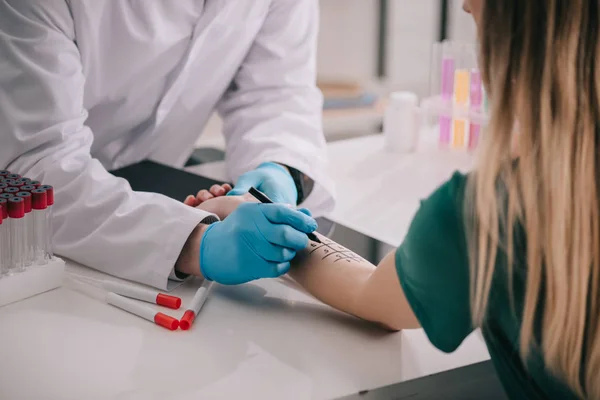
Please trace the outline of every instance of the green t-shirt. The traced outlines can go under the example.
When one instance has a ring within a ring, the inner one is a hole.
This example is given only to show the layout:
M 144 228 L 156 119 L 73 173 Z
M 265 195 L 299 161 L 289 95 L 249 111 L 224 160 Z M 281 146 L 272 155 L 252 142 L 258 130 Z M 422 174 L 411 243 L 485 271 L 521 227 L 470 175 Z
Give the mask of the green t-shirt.
M 455 172 L 453 177 L 439 188 L 427 199 L 422 202 L 403 243 L 396 252 L 396 269 L 406 297 L 432 344 L 443 352 L 453 352 L 474 329 L 471 321 L 469 288 L 470 284 L 467 242 L 463 217 L 464 198 L 467 176 Z M 547 371 L 540 353 L 534 351 L 526 369 L 519 355 L 519 333 L 524 291 L 524 268 L 515 266 L 515 275 L 513 283 L 515 310 L 511 307 L 506 276 L 506 259 L 504 254 L 499 254 L 490 297 L 488 318 L 482 332 L 498 375 L 510 399 L 557 399 L 564 400 L 576 398 L 569 388 Z M 515 243 L 515 259 L 524 256 L 524 243 Z

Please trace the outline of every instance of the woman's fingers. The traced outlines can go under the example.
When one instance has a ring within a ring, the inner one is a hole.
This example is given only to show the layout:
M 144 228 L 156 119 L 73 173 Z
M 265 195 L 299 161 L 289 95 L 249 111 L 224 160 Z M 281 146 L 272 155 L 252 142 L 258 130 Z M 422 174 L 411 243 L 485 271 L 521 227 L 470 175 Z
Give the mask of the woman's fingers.
M 196 197 L 195 197 L 192 195 L 188 195 L 184 201 L 184 204 L 192 207 L 196 207 L 197 206 L 197 202 Z
M 232 190 L 232 186 L 229 184 L 223 184 L 222 186 L 225 191 L 226 194 L 230 191 Z
M 224 196 L 226 193 L 225 188 L 224 188 L 220 185 L 213 185 L 209 190 L 212 195 L 216 197 Z
M 199 191 L 196 197 L 199 202 L 203 202 L 213 198 L 215 197 L 207 190 L 204 189 Z

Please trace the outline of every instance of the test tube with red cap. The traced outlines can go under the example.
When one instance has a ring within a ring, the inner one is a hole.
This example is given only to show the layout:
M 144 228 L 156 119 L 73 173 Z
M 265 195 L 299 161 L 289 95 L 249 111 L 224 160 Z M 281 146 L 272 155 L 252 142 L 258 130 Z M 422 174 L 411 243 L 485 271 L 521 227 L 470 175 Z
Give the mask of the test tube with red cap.
M 7 180 L 8 179 L 15 180 L 21 178 L 21 175 L 17 174 L 10 173 L 5 176 Z
M 26 185 L 31 185 L 36 187 L 36 188 L 40 186 L 41 186 L 41 182 L 33 180 L 32 180 Z
M 34 256 L 34 243 L 35 237 L 34 228 L 34 224 L 32 212 L 32 196 L 30 192 L 18 192 L 17 197 L 22 197 L 24 201 L 25 221 L 25 237 L 26 237 L 24 253 L 24 261 L 26 267 L 32 265 L 35 259 Z
M 5 177 L 10 174 L 11 174 L 11 172 L 7 170 L 0 170 L 0 179 Z
M 23 198 L 14 196 L 8 200 L 9 233 L 11 252 L 11 261 L 9 264 L 9 274 L 21 272 L 25 270 L 24 256 L 24 252 L 26 237 L 25 238 L 24 202 Z
M 4 275 L 8 272 L 8 268 L 10 261 L 10 248 L 8 226 L 7 200 L 3 198 L 0 198 L 0 264 L 0 276 Z
M 30 192 L 35 189 L 39 187 L 40 185 L 37 186 L 33 185 L 31 183 L 27 185 L 21 187 L 21 191 L 25 191 Z
M 34 233 L 33 250 L 35 263 L 40 264 L 44 264 L 46 260 L 45 253 L 47 230 L 46 220 L 47 198 L 46 190 L 42 189 L 35 189 L 31 191 L 32 199 L 32 206 L 33 228 Z
M 53 225 L 52 210 L 54 202 L 54 188 L 49 185 L 43 185 L 38 188 L 41 189 L 46 190 L 47 206 L 45 213 L 46 225 L 45 249 L 45 253 L 48 260 L 50 260 L 54 257 L 53 248 Z
M 20 188 L 18 187 L 10 186 L 9 184 L 9 187 L 3 189 L 3 193 L 7 193 L 13 195 L 13 196 L 20 191 Z

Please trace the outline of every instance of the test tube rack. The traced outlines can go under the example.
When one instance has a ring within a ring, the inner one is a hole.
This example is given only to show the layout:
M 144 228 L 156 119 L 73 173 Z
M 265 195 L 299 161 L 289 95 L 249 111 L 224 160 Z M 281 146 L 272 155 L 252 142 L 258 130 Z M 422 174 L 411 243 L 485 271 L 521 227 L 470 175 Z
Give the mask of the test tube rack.
M 65 275 L 65 261 L 57 257 L 44 264 L 31 266 L 23 272 L 7 276 L 3 276 L 0 280 L 0 307 L 55 289 L 61 286 Z
M 479 69 L 477 63 L 476 49 L 475 45 L 444 41 L 434 45 L 432 55 L 430 89 L 430 96 L 421 101 L 421 110 L 425 121 L 432 121 L 439 126 L 439 143 L 441 147 L 460 150 L 473 150 L 477 148 L 485 127 L 488 123 L 487 100 Z
M 65 262 L 53 255 L 52 226 L 52 210 L 54 203 L 54 188 L 37 181 L 3 169 L 0 173 L 0 306 L 13 303 L 56 288 L 62 285 L 65 269 Z

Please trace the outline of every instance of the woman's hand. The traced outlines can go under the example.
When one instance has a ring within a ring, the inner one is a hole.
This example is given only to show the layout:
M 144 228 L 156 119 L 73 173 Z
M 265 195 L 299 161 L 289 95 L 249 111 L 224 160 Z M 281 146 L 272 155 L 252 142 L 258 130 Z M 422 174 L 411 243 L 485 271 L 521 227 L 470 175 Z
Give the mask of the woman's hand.
M 240 205 L 249 202 L 257 202 L 257 200 L 249 194 L 245 194 L 240 196 L 229 196 L 213 197 L 200 203 L 196 208 L 212 213 L 218 216 L 220 220 L 223 220 L 236 210 Z
M 218 197 L 225 196 L 233 188 L 228 184 L 224 184 L 220 185 L 214 185 L 208 190 L 203 189 L 198 192 L 196 196 L 190 195 L 185 199 L 184 204 L 194 207 L 197 207 L 205 201 Z

